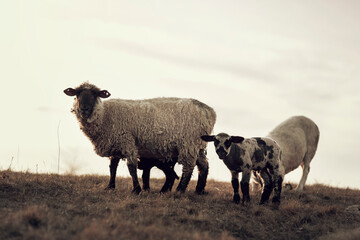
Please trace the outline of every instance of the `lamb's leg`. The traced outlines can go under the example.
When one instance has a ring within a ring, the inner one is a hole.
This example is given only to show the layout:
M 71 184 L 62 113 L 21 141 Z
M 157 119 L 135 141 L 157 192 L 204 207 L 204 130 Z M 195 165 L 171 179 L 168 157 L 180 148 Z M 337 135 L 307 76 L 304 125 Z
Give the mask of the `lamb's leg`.
M 144 167 L 143 170 L 142 176 L 143 186 L 143 190 L 148 191 L 146 190 L 150 190 L 149 180 L 150 176 L 150 174 L 151 166 L 150 168 L 148 167 Z
M 260 174 L 262 179 L 263 179 L 264 183 L 263 186 L 264 184 L 263 192 L 261 197 L 260 204 L 263 204 L 268 200 L 273 189 L 273 185 L 272 180 L 270 175 L 266 169 L 262 170 L 261 170 Z
M 113 189 L 115 188 L 115 184 L 116 174 L 117 169 L 120 158 L 116 157 L 111 157 L 110 160 L 110 166 L 109 164 L 110 172 L 110 178 L 108 186 L 107 185 L 106 189 Z
M 199 175 L 198 176 L 198 180 L 196 188 L 196 193 L 201 194 L 205 193 L 205 189 L 208 173 L 209 167 L 207 159 L 205 154 L 205 150 L 201 149 L 199 153 L 199 156 L 196 162 L 196 163 L 198 170 Z
M 190 181 L 194 167 L 195 167 L 195 162 L 194 160 L 194 165 L 186 164 L 183 165 L 183 169 L 182 170 L 183 172 L 179 183 L 176 190 L 180 192 L 184 193 Z
M 133 181 L 133 191 L 131 192 L 138 194 L 141 192 L 141 188 L 138 180 L 137 173 L 137 168 L 136 161 L 132 161 L 131 159 L 128 159 L 127 163 L 128 169 Z
M 159 164 L 158 167 L 160 169 L 163 171 L 166 177 L 165 183 L 164 184 L 160 192 L 163 193 L 170 191 L 173 185 L 175 180 L 175 176 L 173 172 L 173 168 L 172 170 L 169 165 L 162 163 L 164 164 Z
M 249 185 L 251 174 L 251 173 L 250 169 L 247 169 L 243 171 L 242 175 L 242 179 L 240 185 L 241 183 L 241 189 L 243 196 L 243 198 L 242 203 L 249 202 L 250 200 L 249 189 Z
M 174 166 L 176 163 L 177 162 L 177 158 L 173 158 L 172 161 L 173 162 L 162 162 L 161 160 L 157 160 L 156 165 L 158 168 L 164 172 L 166 179 L 164 184 L 160 192 L 163 193 L 170 191 L 168 192 L 170 192 L 173 186 L 175 179 L 180 179 L 174 170 Z
M 281 159 L 279 159 L 279 164 L 275 165 L 275 166 L 273 170 L 273 175 L 274 191 L 274 195 L 272 201 L 274 203 L 280 203 L 280 199 L 282 188 L 283 179 L 285 174 L 285 171 L 281 163 Z
M 274 181 L 274 195 L 272 201 L 274 203 L 280 203 L 280 199 L 282 188 L 283 177 L 279 175 L 275 175 L 274 178 L 275 178 Z
M 239 173 L 236 171 L 231 171 L 232 176 L 232 180 L 231 181 L 234 192 L 233 201 L 237 204 L 239 204 L 240 200 L 239 189 L 239 181 L 238 177 Z
M 303 163 L 302 162 L 301 166 L 303 170 L 301 179 L 296 189 L 296 191 L 303 191 L 304 187 L 305 184 L 310 170 L 310 165 L 311 159 L 310 159 L 306 156 L 309 156 L 306 154 L 304 158 Z
M 150 172 L 152 167 L 155 166 L 153 161 L 152 159 L 140 158 L 140 160 L 138 163 L 138 169 L 139 169 L 143 170 L 142 177 L 143 186 L 143 190 L 150 190 L 149 180 L 150 176 Z
M 168 170 L 163 170 L 166 176 L 166 181 L 163 187 L 164 188 L 166 184 L 166 188 L 168 189 L 162 189 L 161 192 L 169 191 L 169 192 L 171 191 L 175 181 L 175 179 L 179 179 L 179 177 L 176 173 L 174 169 L 174 167 L 178 160 L 177 157 L 173 157 L 175 158 L 172 158 L 172 162 L 170 163 L 169 164 L 166 169 Z

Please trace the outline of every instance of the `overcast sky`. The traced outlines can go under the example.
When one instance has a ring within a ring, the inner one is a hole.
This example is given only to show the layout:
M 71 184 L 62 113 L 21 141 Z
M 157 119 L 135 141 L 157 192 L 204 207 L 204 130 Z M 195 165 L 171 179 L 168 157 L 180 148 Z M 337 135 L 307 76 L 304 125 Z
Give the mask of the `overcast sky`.
M 3 1 L 0 5 L 0 58 L 2 89 L 0 96 L 2 110 L 0 127 L 1 135 L 0 169 L 28 170 L 34 172 L 57 172 L 58 146 L 60 141 L 60 173 L 72 171 L 81 174 L 98 174 L 108 175 L 108 160 L 96 156 L 90 143 L 80 130 L 74 115 L 70 113 L 73 99 L 64 95 L 63 90 L 68 87 L 75 87 L 87 80 L 112 93 L 112 98 L 139 99 L 166 96 L 196 98 L 215 108 L 218 117 L 214 132 L 225 132 L 246 137 L 264 136 L 279 123 L 294 115 L 304 115 L 314 120 L 320 128 L 320 140 L 318 150 L 311 165 L 308 183 L 320 183 L 343 187 L 360 188 L 360 124 L 360 2 L 355 0 L 273 1 L 81 1 L 14 1 Z M 210 168 L 209 178 L 228 182 L 231 177 L 226 167 L 216 156 L 213 146 L 209 146 L 208 153 Z M 298 182 L 302 173 L 299 169 L 285 177 L 285 181 Z M 126 165 L 123 161 L 119 166 L 119 175 L 129 177 Z M 153 177 L 163 177 L 161 172 L 153 171 Z

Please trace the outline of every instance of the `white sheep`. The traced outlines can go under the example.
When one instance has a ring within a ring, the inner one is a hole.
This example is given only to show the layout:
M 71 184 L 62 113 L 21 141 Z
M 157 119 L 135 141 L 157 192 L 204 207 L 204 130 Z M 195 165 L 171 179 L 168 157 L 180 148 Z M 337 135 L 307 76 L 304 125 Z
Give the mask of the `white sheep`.
M 229 169 L 232 175 L 232 184 L 234 192 L 233 200 L 236 204 L 240 202 L 239 187 L 239 182 L 238 178 L 239 172 L 242 172 L 241 189 L 243 196 L 243 202 L 250 202 L 249 188 L 249 184 L 251 172 L 257 173 L 258 177 L 260 177 L 264 184 L 263 192 L 261 197 L 260 204 L 266 203 L 273 189 L 274 189 L 274 195 L 272 201 L 275 203 L 280 203 L 280 198 L 284 173 L 284 170 L 281 164 L 281 151 L 280 147 L 273 139 L 267 138 L 245 138 L 238 136 L 231 136 L 225 133 L 220 133 L 216 135 L 207 135 L 201 136 L 202 140 L 209 142 L 214 142 L 216 152 L 219 157 Z
M 320 134 L 319 130 L 317 126 L 313 121 L 308 118 L 304 116 L 293 116 L 280 124 L 271 131 L 268 136 L 276 141 L 280 146 L 282 150 L 282 163 L 285 170 L 285 174 L 289 173 L 301 165 L 303 171 L 301 179 L 296 189 L 298 191 L 303 191 L 305 183 L 310 170 L 310 163 L 314 156 L 316 152 Z
M 211 133 L 216 120 L 216 112 L 210 107 L 196 99 L 170 98 L 158 98 L 142 100 L 131 100 L 113 99 L 104 101 L 100 99 L 109 97 L 110 93 L 106 90 L 101 90 L 93 84 L 86 82 L 74 89 L 70 87 L 63 92 L 69 96 L 76 96 L 73 109 L 82 130 L 92 143 L 95 151 L 100 157 L 110 157 L 110 179 L 108 187 L 115 187 L 116 170 L 120 159 L 127 158 L 127 165 L 133 181 L 133 191 L 138 194 L 141 190 L 136 173 L 138 158 L 149 159 L 159 159 L 170 163 L 173 158 L 177 158 L 179 164 L 183 165 L 181 180 L 177 187 L 177 191 L 184 192 L 190 180 L 195 164 L 198 168 L 199 174 L 196 191 L 203 194 L 208 173 L 208 163 L 205 153 L 206 143 L 200 140 L 200 136 Z

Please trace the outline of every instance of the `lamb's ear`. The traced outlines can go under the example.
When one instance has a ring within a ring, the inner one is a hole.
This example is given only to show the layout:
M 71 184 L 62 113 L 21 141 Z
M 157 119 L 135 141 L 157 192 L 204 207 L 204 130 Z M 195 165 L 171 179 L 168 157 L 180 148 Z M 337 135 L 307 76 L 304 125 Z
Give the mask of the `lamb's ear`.
M 77 93 L 75 89 L 71 88 L 68 88 L 64 90 L 64 93 L 69 96 L 75 96 Z
M 106 98 L 110 97 L 111 94 L 106 90 L 102 90 L 98 92 L 98 96 L 101 98 Z
M 201 138 L 203 141 L 210 142 L 215 141 L 215 136 L 213 135 L 205 135 L 201 136 Z
M 244 138 L 240 136 L 231 136 L 230 141 L 231 139 L 231 142 L 235 143 L 239 143 L 243 142 Z

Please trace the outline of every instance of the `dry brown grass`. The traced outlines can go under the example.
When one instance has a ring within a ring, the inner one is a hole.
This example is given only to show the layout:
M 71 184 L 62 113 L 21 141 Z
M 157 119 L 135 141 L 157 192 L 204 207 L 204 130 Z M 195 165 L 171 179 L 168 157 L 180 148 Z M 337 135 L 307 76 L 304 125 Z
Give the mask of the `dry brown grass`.
M 302 195 L 290 190 L 282 193 L 282 205 L 277 209 L 270 204 L 261 206 L 257 204 L 260 198 L 259 193 L 251 192 L 252 202 L 247 206 L 232 204 L 232 188 L 230 183 L 209 181 L 206 188 L 209 194 L 199 196 L 192 192 L 195 188 L 195 182 L 191 182 L 185 194 L 172 193 L 166 194 L 158 194 L 164 180 L 151 179 L 152 191 L 143 193 L 138 196 L 131 194 L 131 179 L 117 179 L 117 189 L 113 191 L 104 191 L 108 180 L 108 176 L 68 176 L 22 173 L 4 171 L 0 173 L 0 239 L 149 239 L 268 239 L 360 239 L 360 211 L 345 211 L 348 206 L 360 204 L 360 190 L 334 188 L 317 184 L 309 186 Z

